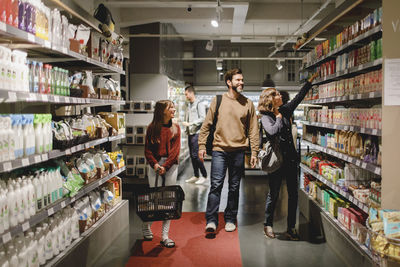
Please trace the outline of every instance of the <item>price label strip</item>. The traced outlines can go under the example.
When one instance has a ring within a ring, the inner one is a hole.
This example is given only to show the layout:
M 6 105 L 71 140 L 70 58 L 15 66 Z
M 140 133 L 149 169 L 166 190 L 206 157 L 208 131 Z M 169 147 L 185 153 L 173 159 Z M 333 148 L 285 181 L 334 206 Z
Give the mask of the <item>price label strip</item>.
M 23 158 L 22 161 L 22 166 L 24 167 L 29 165 L 29 158 Z
M 46 153 L 42 154 L 41 157 L 42 161 L 47 161 L 48 159 L 48 154 Z
M 22 231 L 24 232 L 29 229 L 30 229 L 30 225 L 28 220 L 27 222 L 23 223 L 22 226 Z
M 35 163 L 37 163 L 41 162 L 41 156 L 39 155 L 35 155 L 34 159 Z
M 9 232 L 7 233 L 2 236 L 3 244 L 4 244 L 10 241 L 11 239 L 11 233 Z
M 50 215 L 54 214 L 54 210 L 55 209 L 52 208 L 48 209 L 48 216 L 52 216 Z
M 7 162 L 3 163 L 3 171 L 7 172 L 11 170 L 12 169 L 12 165 L 11 162 Z

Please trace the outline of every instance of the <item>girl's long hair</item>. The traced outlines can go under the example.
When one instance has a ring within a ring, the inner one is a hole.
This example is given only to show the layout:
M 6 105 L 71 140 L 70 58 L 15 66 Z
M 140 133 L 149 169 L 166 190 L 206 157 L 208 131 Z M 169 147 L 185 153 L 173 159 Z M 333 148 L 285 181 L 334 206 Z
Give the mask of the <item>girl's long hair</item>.
M 147 131 L 149 135 L 150 142 L 153 144 L 159 144 L 160 142 L 162 125 L 164 124 L 164 111 L 168 108 L 169 108 L 173 105 L 174 105 L 172 101 L 168 100 L 161 100 L 156 102 L 154 110 L 154 114 L 153 119 L 149 126 L 148 127 Z

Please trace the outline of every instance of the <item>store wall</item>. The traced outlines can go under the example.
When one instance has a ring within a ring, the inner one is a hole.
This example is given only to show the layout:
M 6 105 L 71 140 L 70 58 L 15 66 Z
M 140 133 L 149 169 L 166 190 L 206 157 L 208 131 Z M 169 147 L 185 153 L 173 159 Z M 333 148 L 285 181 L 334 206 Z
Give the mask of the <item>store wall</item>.
M 243 70 L 246 86 L 260 86 L 268 73 L 277 85 L 286 86 L 292 86 L 297 87 L 298 84 L 300 61 L 296 61 L 294 70 L 295 76 L 295 80 L 291 81 L 288 80 L 288 61 L 282 62 L 283 66 L 282 70 L 278 71 L 276 67 L 277 61 L 273 60 L 224 60 L 223 65 L 224 71 L 234 67 L 239 67 Z M 205 49 L 207 41 L 195 41 L 193 44 L 193 54 L 195 58 L 208 57 L 244 57 L 265 58 L 272 50 L 273 46 L 262 44 L 237 44 L 226 41 L 214 41 L 213 49 L 210 52 Z M 194 64 L 193 81 L 195 86 L 213 86 L 224 85 L 223 76 L 216 69 L 216 62 L 212 60 L 205 61 L 201 60 L 196 60 Z
M 386 209 L 400 209 L 400 199 L 399 195 L 400 187 L 400 171 L 399 167 L 400 155 L 400 144 L 399 140 L 400 126 L 400 102 L 398 106 L 382 106 L 383 117 L 382 120 L 382 201 L 382 207 Z M 383 0 L 383 56 L 384 60 L 391 59 L 400 58 L 400 52 L 399 48 L 400 40 L 400 4 L 398 0 Z M 389 81 L 384 78 L 384 90 L 386 90 L 385 86 Z M 383 97 L 383 103 L 385 103 L 385 97 Z M 385 63 L 383 69 L 385 74 Z

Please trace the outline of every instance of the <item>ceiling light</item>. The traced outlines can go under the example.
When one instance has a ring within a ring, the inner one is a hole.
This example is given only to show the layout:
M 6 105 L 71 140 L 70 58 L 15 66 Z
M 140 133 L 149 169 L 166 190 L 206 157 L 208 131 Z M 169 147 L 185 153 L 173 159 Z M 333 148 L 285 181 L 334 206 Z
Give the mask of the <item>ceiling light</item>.
M 217 20 L 211 20 L 211 25 L 216 28 L 219 27 L 219 24 Z
M 276 65 L 276 69 L 277 67 L 278 71 L 282 70 L 283 66 L 284 65 L 282 65 L 280 60 L 279 59 Z
M 223 11 L 222 7 L 221 6 L 220 0 L 217 0 L 216 15 L 216 19 L 211 20 L 211 25 L 216 28 L 220 26 L 219 25 L 221 21 L 221 14 Z

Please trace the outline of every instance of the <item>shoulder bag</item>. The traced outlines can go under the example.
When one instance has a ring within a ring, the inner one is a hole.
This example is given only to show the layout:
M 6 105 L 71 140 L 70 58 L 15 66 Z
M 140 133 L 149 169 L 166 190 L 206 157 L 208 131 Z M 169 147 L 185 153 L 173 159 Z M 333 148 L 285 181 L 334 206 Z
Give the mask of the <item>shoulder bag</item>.
M 261 169 L 268 174 L 272 173 L 279 169 L 282 165 L 283 159 L 280 149 L 279 142 L 279 136 L 272 137 L 265 133 L 266 137 L 266 142 L 264 143 L 263 134 L 265 131 L 261 122 L 260 124 L 260 150 L 258 154 L 258 160 L 260 169 Z

